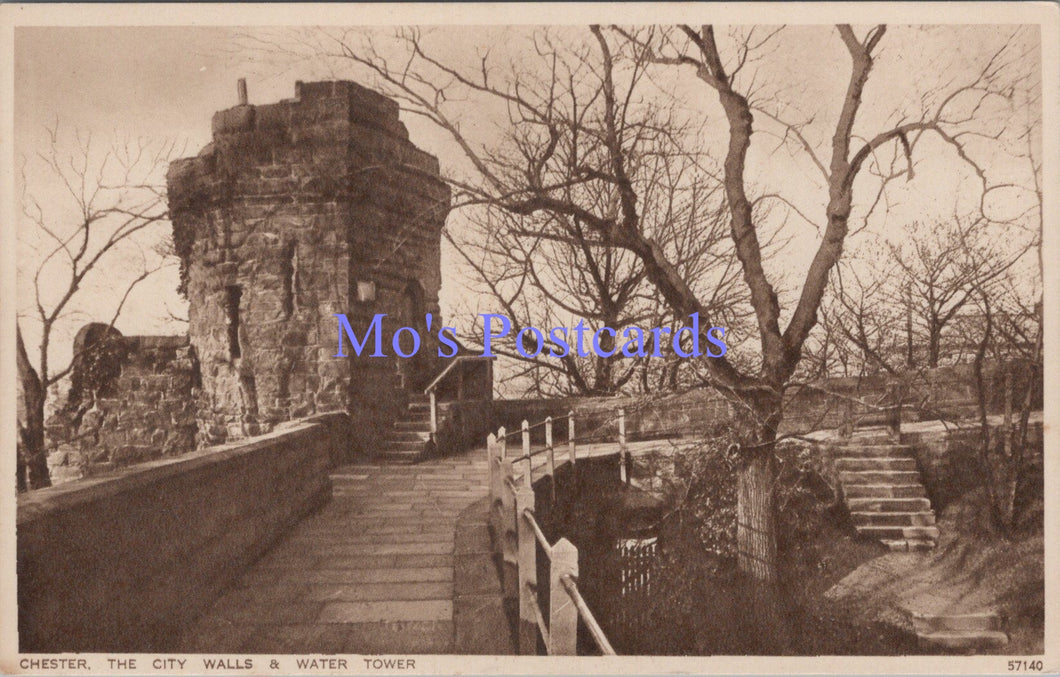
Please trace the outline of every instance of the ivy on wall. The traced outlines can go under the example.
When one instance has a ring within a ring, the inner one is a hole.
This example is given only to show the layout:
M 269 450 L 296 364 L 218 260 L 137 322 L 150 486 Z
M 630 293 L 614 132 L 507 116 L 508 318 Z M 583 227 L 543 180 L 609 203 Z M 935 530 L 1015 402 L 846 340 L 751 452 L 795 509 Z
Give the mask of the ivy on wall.
M 71 385 L 64 411 L 68 413 L 78 412 L 95 397 L 109 397 L 114 395 L 115 384 L 128 357 L 129 349 L 126 341 L 112 330 L 87 339 L 84 345 L 75 355 L 73 368 L 71 372 Z

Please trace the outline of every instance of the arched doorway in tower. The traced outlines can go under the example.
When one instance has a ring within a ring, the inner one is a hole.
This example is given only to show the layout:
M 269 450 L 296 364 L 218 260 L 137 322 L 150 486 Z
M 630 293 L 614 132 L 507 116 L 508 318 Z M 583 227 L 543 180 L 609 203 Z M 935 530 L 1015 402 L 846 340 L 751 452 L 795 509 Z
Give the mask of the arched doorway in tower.
M 415 330 L 420 339 L 419 349 L 408 358 L 398 357 L 398 372 L 401 377 L 403 389 L 407 391 L 420 391 L 426 386 L 429 378 L 430 353 L 432 344 L 426 321 L 426 312 L 425 291 L 419 280 L 409 278 L 402 292 L 398 314 L 400 327 L 409 327 Z M 415 346 L 415 340 L 409 331 L 402 331 L 398 341 L 403 354 L 411 354 Z

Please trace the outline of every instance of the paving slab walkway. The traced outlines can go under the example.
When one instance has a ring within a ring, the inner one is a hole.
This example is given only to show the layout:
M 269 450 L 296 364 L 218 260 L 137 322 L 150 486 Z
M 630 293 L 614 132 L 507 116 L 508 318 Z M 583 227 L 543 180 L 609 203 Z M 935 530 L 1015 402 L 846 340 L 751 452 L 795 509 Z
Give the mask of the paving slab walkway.
M 337 653 L 360 654 L 507 653 L 509 646 L 504 615 L 496 573 L 490 558 L 486 516 L 487 471 L 484 450 L 480 449 L 459 457 L 435 460 L 409 466 L 351 465 L 332 471 L 333 499 L 318 513 L 307 518 L 238 579 L 181 638 L 181 650 L 190 653 Z

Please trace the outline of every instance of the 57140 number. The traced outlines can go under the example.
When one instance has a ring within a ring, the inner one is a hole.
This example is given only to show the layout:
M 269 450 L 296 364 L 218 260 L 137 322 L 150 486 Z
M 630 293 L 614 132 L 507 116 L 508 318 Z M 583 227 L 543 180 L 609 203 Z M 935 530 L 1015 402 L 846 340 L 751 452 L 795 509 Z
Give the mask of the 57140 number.
M 1008 671 L 1037 671 L 1039 672 L 1043 670 L 1043 660 L 1009 660 L 1007 663 L 1008 667 Z

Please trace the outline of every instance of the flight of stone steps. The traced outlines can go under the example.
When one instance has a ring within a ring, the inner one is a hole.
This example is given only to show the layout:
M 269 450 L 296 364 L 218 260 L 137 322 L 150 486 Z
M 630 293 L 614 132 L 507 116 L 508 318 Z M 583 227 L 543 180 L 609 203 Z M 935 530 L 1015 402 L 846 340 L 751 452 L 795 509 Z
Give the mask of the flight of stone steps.
M 909 447 L 893 442 L 886 431 L 879 430 L 856 431 L 849 439 L 831 443 L 836 469 L 844 499 L 857 533 L 879 539 L 892 550 L 927 550 L 936 547 L 939 532 L 935 524 L 935 515 L 922 482 L 913 450 Z
M 430 406 L 428 396 L 421 394 L 410 394 L 408 408 L 395 423 L 384 439 L 380 450 L 376 455 L 376 459 L 384 463 L 403 464 L 414 463 L 422 459 L 426 452 L 430 436 Z
M 947 651 L 973 653 L 999 649 L 1008 643 L 1009 639 L 1006 633 L 1001 630 L 1001 621 L 998 614 L 991 612 L 941 615 L 913 614 L 912 620 L 920 648 L 925 649 L 938 649 Z

